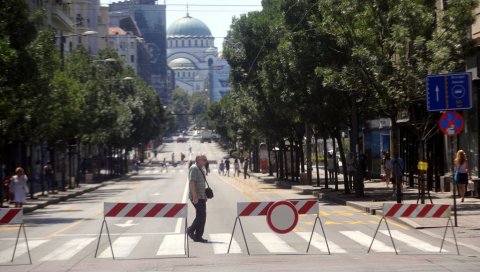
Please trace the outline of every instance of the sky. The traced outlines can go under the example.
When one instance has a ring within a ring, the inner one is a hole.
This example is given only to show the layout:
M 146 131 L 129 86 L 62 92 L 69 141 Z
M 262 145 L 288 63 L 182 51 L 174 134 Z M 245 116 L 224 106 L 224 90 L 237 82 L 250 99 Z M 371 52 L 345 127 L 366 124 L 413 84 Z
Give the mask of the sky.
M 167 5 L 167 28 L 176 20 L 185 16 L 187 12 L 187 4 L 189 4 L 189 12 L 190 16 L 198 19 L 204 22 L 210 29 L 215 39 L 215 46 L 222 50 L 223 39 L 227 34 L 234 16 L 239 17 L 239 15 L 250 11 L 261 10 L 261 0 L 243 0 L 241 1 L 235 0 L 161 0 L 156 3 Z M 120 2 L 117 0 L 100 0 L 102 5 L 107 5 L 112 2 Z

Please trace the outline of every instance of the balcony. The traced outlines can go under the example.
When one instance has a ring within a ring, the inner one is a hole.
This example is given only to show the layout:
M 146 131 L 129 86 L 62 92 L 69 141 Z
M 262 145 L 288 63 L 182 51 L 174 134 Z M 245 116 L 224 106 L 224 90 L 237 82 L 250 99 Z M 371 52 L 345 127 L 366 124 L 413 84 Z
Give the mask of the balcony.
M 70 5 L 60 0 L 58 0 L 52 3 L 51 4 L 51 9 L 52 26 L 56 29 L 61 30 L 67 32 L 72 32 L 74 23 L 71 18 L 70 14 L 71 12 Z

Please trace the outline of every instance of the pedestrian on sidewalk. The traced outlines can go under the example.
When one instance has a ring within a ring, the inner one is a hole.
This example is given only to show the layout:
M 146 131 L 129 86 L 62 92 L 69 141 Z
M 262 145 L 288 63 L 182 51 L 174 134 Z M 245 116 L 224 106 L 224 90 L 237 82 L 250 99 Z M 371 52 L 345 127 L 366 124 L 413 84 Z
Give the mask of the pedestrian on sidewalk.
M 223 161 L 224 160 L 220 160 L 219 169 L 219 175 L 224 175 L 225 165 Z
M 393 181 L 395 184 L 395 186 L 393 186 L 393 193 L 392 197 L 396 197 L 397 201 L 397 203 L 401 203 L 403 198 L 402 193 L 402 189 L 403 183 L 402 183 L 404 172 L 404 163 L 403 159 L 400 158 L 397 153 L 394 153 L 394 157 L 391 161 L 391 165 Z
M 229 176 L 230 166 L 230 161 L 228 157 L 226 160 L 225 158 L 225 172 L 227 176 Z
M 383 162 L 384 173 L 385 177 L 386 187 L 388 188 L 391 181 L 392 164 L 391 163 L 390 153 L 386 151 L 385 156 Z
M 54 173 L 53 167 L 50 161 L 47 161 L 46 165 L 44 167 L 44 171 L 45 179 L 47 186 L 47 191 L 51 191 L 51 193 L 54 193 L 55 190 Z
M 191 226 L 187 228 L 187 233 L 190 238 L 196 242 L 200 242 L 205 243 L 209 241 L 203 238 L 203 237 L 206 220 L 206 206 L 207 198 L 205 193 L 206 185 L 206 180 L 205 176 L 204 169 L 207 159 L 205 155 L 200 155 L 196 157 L 195 162 L 189 169 L 189 198 L 195 208 L 196 212 L 196 216 Z
M 355 171 L 356 173 L 355 160 L 354 154 L 353 152 L 349 152 L 346 159 L 346 163 L 348 176 L 350 190 L 352 190 L 352 186 L 354 179 Z
M 23 168 L 19 167 L 17 167 L 15 171 L 16 176 L 15 174 L 12 178 L 12 181 L 10 186 L 10 190 L 13 195 L 14 195 L 13 202 L 15 203 L 15 207 L 17 208 L 21 208 L 26 201 L 26 196 L 29 192 L 28 183 L 27 185 L 28 178 L 25 174 Z
M 464 202 L 464 198 L 466 190 L 466 187 L 468 183 L 469 177 L 471 177 L 470 170 L 468 164 L 468 160 L 466 155 L 464 151 L 462 150 L 458 150 L 456 157 L 454 161 L 455 169 L 455 176 L 454 180 L 456 185 L 458 185 L 458 190 L 461 198 L 461 202 Z
M 208 177 L 209 172 L 210 174 L 209 162 L 207 159 L 205 166 L 205 172 Z
M 249 173 L 248 175 L 249 159 L 245 159 L 243 164 L 244 178 L 245 180 L 247 177 L 247 175 L 249 179 L 250 177 Z
M 234 163 L 234 178 L 236 175 L 238 178 L 240 174 L 239 169 L 240 171 L 240 166 L 239 162 L 237 158 L 235 158 Z
M 327 159 L 327 163 L 328 179 L 329 181 L 333 181 L 334 180 L 335 172 L 335 162 L 332 153 L 328 152 Z

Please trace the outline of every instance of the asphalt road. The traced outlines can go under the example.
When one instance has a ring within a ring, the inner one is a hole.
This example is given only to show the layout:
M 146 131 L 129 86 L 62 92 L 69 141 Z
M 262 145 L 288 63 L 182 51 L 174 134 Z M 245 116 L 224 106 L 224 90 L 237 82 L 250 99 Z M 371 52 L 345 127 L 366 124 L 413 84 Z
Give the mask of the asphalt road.
M 315 220 L 315 215 L 301 215 L 295 229 L 287 234 L 276 234 L 269 229 L 264 216 L 241 217 L 250 256 L 238 224 L 234 235 L 230 254 L 226 254 L 237 212 L 237 202 L 273 201 L 312 198 L 250 179 L 236 178 L 218 175 L 216 162 L 225 155 L 216 144 L 192 142 L 192 157 L 202 152 L 208 156 L 212 172 L 207 178 L 215 193 L 215 197 L 207 202 L 207 221 L 205 238 L 209 239 L 209 243 L 196 243 L 189 239 L 190 258 L 185 257 L 184 236 L 185 219 L 175 218 L 106 218 L 116 260 L 113 260 L 108 238 L 104 228 L 96 259 L 94 256 L 103 219 L 103 202 L 188 203 L 188 221 L 193 221 L 195 211 L 187 199 L 187 165 L 169 166 L 165 168 L 156 163 L 143 167 L 139 173 L 124 181 L 117 182 L 63 203 L 53 205 L 26 215 L 26 228 L 33 264 L 29 264 L 25 243 L 21 238 L 14 262 L 10 263 L 18 226 L 0 226 L 0 271 L 11 271 L 316 271 L 321 270 L 336 271 L 477 271 L 479 266 L 479 252 L 472 248 L 460 247 L 461 255 L 457 256 L 451 232 L 447 233 L 448 240 L 444 246 L 445 252 L 439 253 L 441 241 L 438 236 L 432 237 L 421 231 L 390 221 L 390 227 L 399 255 L 396 255 L 386 228 L 382 225 L 370 253 L 366 254 L 380 218 L 359 211 L 349 207 L 320 202 L 320 213 L 331 254 L 329 256 L 321 228 L 317 223 L 309 253 L 305 253 Z M 188 143 L 170 143 L 158 154 L 156 161 L 170 160 L 173 151 L 178 159 L 182 151 L 189 159 Z

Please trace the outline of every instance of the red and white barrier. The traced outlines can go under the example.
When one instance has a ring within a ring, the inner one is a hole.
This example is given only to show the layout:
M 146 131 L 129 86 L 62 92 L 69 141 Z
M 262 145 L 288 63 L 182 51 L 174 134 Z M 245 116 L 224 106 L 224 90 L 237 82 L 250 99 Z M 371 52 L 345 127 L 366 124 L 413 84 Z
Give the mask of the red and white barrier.
M 154 218 L 158 219 L 163 218 L 185 218 L 184 234 L 185 236 L 184 243 L 185 253 L 189 258 L 189 248 L 187 234 L 187 227 L 188 223 L 187 218 L 188 206 L 184 203 L 130 203 L 122 202 L 118 203 L 106 202 L 104 204 L 104 220 L 103 220 L 99 236 L 95 253 L 95 258 L 97 255 L 104 226 L 106 229 L 112 255 L 112 258 L 115 259 L 113 248 L 106 218 Z
M 384 204 L 383 209 L 383 213 L 385 217 L 392 217 L 399 218 L 397 217 L 420 218 L 450 218 L 451 213 L 451 209 L 450 205 L 438 204 Z
M 385 221 L 386 226 L 388 230 L 389 235 L 396 254 L 398 255 L 398 253 L 386 218 L 448 218 L 442 242 L 440 249 L 440 254 L 442 251 L 448 227 L 451 226 L 456 245 L 457 253 L 460 254 L 459 251 L 454 229 L 451 219 L 451 206 L 443 204 L 401 204 L 385 203 L 383 206 L 383 216 L 380 220 L 373 238 L 369 248 L 367 252 L 369 253 L 380 227 L 382 221 Z
M 21 230 L 22 230 L 23 227 L 23 232 L 26 244 L 29 260 L 30 264 L 32 264 L 32 261 L 29 248 L 28 241 L 26 233 L 24 221 L 23 210 L 22 208 L 0 208 L 0 225 L 19 225 L 19 227 L 16 240 L 11 262 L 13 262 L 17 248 Z
M 266 216 L 270 207 L 276 202 L 237 202 L 237 215 L 242 217 L 247 216 Z M 296 207 L 298 214 L 318 214 L 319 212 L 318 201 L 314 200 L 292 200 L 288 202 L 290 202 Z
M 329 255 L 330 252 L 323 225 L 319 217 L 319 206 L 317 200 L 287 200 L 289 201 L 266 202 L 237 202 L 237 216 L 233 228 L 229 246 L 227 252 L 229 253 L 237 223 L 238 222 L 240 226 L 248 254 L 250 254 L 247 242 L 242 225 L 241 217 L 267 216 L 267 223 L 273 231 L 281 234 L 291 232 L 297 224 L 299 214 L 307 214 L 316 215 L 315 222 L 313 226 L 309 244 L 308 242 L 307 253 L 308 253 L 317 222 L 317 219 L 321 226 Z
M 171 218 L 186 218 L 188 209 L 187 204 L 183 203 L 110 203 L 106 202 L 108 203 L 104 203 L 104 217 L 149 217 L 164 218 L 162 217 Z
M 0 224 L 22 224 L 23 222 L 23 209 L 19 208 L 0 208 Z

